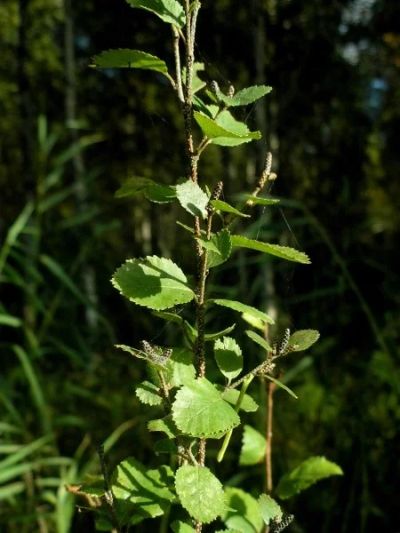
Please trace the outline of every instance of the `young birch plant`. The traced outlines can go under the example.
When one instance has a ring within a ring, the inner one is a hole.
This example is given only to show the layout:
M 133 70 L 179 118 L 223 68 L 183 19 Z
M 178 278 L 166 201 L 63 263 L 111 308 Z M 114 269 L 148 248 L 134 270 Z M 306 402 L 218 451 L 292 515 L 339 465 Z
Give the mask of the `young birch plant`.
M 256 240 L 232 232 L 236 220 L 249 218 L 254 205 L 273 205 L 279 201 L 261 195 L 266 184 L 277 177 L 271 171 L 271 155 L 267 156 L 266 164 L 261 176 L 240 206 L 233 206 L 221 200 L 223 181 L 216 182 L 211 192 L 202 185 L 199 169 L 200 158 L 210 145 L 233 147 L 262 138 L 259 131 L 250 131 L 247 125 L 234 117 L 235 108 L 252 104 L 269 93 L 272 87 L 262 85 L 247 87 L 236 92 L 231 86 L 225 94 L 214 81 L 209 88 L 198 76 L 203 67 L 194 57 L 197 19 L 202 5 L 197 0 L 126 0 L 132 8 L 144 9 L 171 26 L 174 66 L 167 66 L 165 61 L 147 52 L 127 49 L 108 50 L 94 57 L 91 66 L 98 68 L 149 69 L 166 77 L 180 104 L 184 120 L 187 175 L 179 183 L 167 186 L 146 178 L 130 178 L 117 192 L 117 197 L 143 196 L 150 201 L 165 204 L 175 201 L 194 218 L 192 228 L 182 225 L 180 231 L 191 231 L 197 262 L 194 285 L 176 261 L 162 257 L 130 258 L 116 270 L 111 282 L 122 295 L 138 306 L 146 308 L 163 320 L 175 323 L 182 333 L 182 344 L 178 346 L 156 346 L 144 340 L 139 348 L 118 346 L 149 366 L 151 379 L 136 386 L 136 395 L 143 404 L 154 407 L 158 415 L 148 422 L 148 430 L 161 435 L 155 450 L 171 456 L 167 463 L 150 470 L 133 457 L 125 459 L 101 486 L 84 486 L 82 491 L 102 498 L 105 504 L 97 511 L 97 530 L 124 531 L 146 519 L 161 517 L 161 531 L 171 530 L 177 533 L 201 532 L 204 525 L 212 523 L 210 531 L 220 530 L 245 533 L 264 530 L 282 531 L 291 521 L 271 495 L 260 492 L 257 497 L 237 487 L 227 487 L 215 474 L 215 464 L 207 458 L 207 443 L 211 440 L 220 441 L 217 462 L 223 461 L 233 431 L 238 428 L 246 412 L 255 411 L 258 405 L 248 393 L 255 378 L 265 378 L 295 397 L 294 392 L 276 378 L 279 359 L 289 353 L 307 349 L 320 337 L 316 330 L 297 331 L 291 336 L 288 331 L 279 345 L 253 331 L 258 328 L 265 330 L 273 321 L 266 313 L 244 303 L 208 295 L 207 282 L 209 271 L 226 262 L 237 248 L 247 248 L 285 260 L 303 264 L 311 263 L 306 253 L 288 247 Z M 206 312 L 213 306 L 227 308 L 254 326 L 245 333 L 265 355 L 263 362 L 243 376 L 243 355 L 239 343 L 231 336 L 234 326 L 217 333 L 206 332 Z M 274 494 L 277 499 L 289 498 L 318 480 L 341 472 L 339 467 L 321 456 L 309 459 L 281 479 Z M 245 425 L 240 463 L 246 465 L 262 461 L 265 455 L 265 439 L 256 429 Z M 211 382 L 207 376 L 207 359 L 214 356 L 223 383 Z M 195 310 L 192 322 L 185 319 L 174 310 L 188 303 Z

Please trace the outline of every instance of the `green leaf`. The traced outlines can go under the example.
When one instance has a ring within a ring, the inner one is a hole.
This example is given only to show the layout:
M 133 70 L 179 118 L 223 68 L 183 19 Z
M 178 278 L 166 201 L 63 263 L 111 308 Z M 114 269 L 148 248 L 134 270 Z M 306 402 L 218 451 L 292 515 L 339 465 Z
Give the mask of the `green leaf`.
M 121 198 L 132 197 L 140 195 L 144 195 L 149 200 L 156 203 L 168 203 L 176 199 L 176 192 L 175 187 L 157 183 L 150 179 L 141 177 L 133 177 L 126 180 L 120 188 L 116 191 L 115 196 L 117 198 Z
M 136 387 L 136 395 L 141 402 L 148 405 L 153 406 L 161 405 L 162 401 L 162 397 L 160 396 L 158 387 L 152 383 L 144 380 L 141 384 Z
M 4 313 L 0 313 L 0 325 L 5 326 L 12 327 L 16 328 L 21 326 L 23 321 L 19 318 L 15 316 L 8 314 Z
M 265 243 L 238 235 L 234 235 L 231 237 L 233 246 L 248 248 L 279 257 L 291 261 L 306 264 L 312 263 L 309 258 L 305 253 L 289 247 L 273 244 Z
M 198 378 L 191 383 L 184 386 L 177 392 L 175 400 L 172 407 L 172 412 L 173 418 L 179 430 L 188 435 L 201 438 L 221 438 L 226 432 L 240 424 L 240 419 L 235 411 L 222 397 L 220 392 L 205 378 Z
M 197 239 L 200 244 L 204 248 L 208 250 L 207 262 L 207 266 L 210 268 L 217 266 L 225 262 L 231 255 L 232 247 L 229 230 L 224 229 L 219 232 L 215 234 L 208 240 L 204 238 L 199 238 Z
M 176 186 L 176 193 L 179 202 L 183 208 L 194 216 L 198 216 L 204 218 L 207 216 L 207 206 L 209 202 L 209 199 L 205 192 L 195 183 L 191 180 L 188 180 L 183 183 Z
M 306 350 L 310 347 L 316 342 L 317 342 L 320 336 L 319 332 L 316 330 L 309 329 L 307 330 L 300 330 L 293 333 L 290 337 L 288 345 L 288 349 L 291 351 L 302 351 Z
M 214 344 L 214 353 L 217 364 L 222 374 L 230 381 L 236 377 L 241 373 L 243 366 L 243 358 L 241 348 L 233 338 L 229 337 L 224 337 L 218 340 Z
M 179 387 L 190 382 L 195 378 L 196 372 L 193 363 L 193 356 L 191 351 L 184 347 L 177 347 L 174 348 L 166 369 L 165 376 L 168 382 L 171 387 Z
M 280 388 L 284 390 L 291 396 L 296 399 L 298 399 L 298 396 L 294 393 L 295 392 L 279 380 L 273 377 L 268 374 L 266 374 L 263 376 L 272 382 Z
M 252 427 L 245 424 L 242 441 L 242 446 L 240 454 L 239 463 L 241 465 L 253 465 L 258 463 L 262 461 L 265 455 L 266 451 L 266 440 L 265 436 L 260 433 Z
M 210 523 L 225 511 L 225 497 L 222 484 L 207 467 L 184 465 L 177 470 L 175 477 L 175 484 L 176 490 L 182 505 L 193 519 L 204 523 Z
M 141 463 L 134 458 L 130 457 L 119 464 L 112 476 L 112 485 L 113 493 L 116 499 L 134 504 L 134 511 L 140 518 L 149 517 L 153 518 L 162 515 L 175 498 L 174 493 L 168 488 L 172 485 L 173 479 L 173 474 L 171 468 L 163 465 L 157 469 L 151 470 L 146 469 Z M 133 515 L 134 523 L 138 521 Z
M 191 301 L 195 296 L 193 291 L 188 285 L 186 276 L 178 266 L 169 259 L 153 256 L 149 256 L 144 259 L 129 259 L 120 267 L 116 271 L 112 279 L 112 283 L 125 297 L 139 305 L 143 306 L 156 310 L 161 310 L 170 308 Z
M 257 131 L 253 132 L 249 131 L 246 125 L 235 120 L 232 116 L 228 119 L 226 114 L 229 112 L 222 112 L 215 120 L 195 110 L 194 114 L 194 118 L 201 129 L 204 135 L 214 142 L 214 144 L 225 146 L 233 146 L 261 138 L 261 133 Z M 227 123 L 230 129 L 225 128 Z
M 152 420 L 148 422 L 147 427 L 150 432 L 160 432 L 166 434 L 169 439 L 175 438 L 179 434 L 170 414 L 162 419 L 158 419 Z
M 276 491 L 277 495 L 282 499 L 287 499 L 302 491 L 322 479 L 336 475 L 343 475 L 342 469 L 336 464 L 328 460 L 324 457 L 316 456 L 306 460 L 288 474 L 284 475 L 279 482 Z
M 229 107 L 245 106 L 254 102 L 263 97 L 272 91 L 272 87 L 263 85 L 257 86 L 251 86 L 243 89 L 239 91 L 231 97 L 224 95 L 220 90 L 217 96 L 223 103 Z
M 243 313 L 242 315 L 242 319 L 254 328 L 259 330 L 263 332 L 265 331 L 265 322 L 260 319 L 248 314 L 249 313 Z
M 206 333 L 204 337 L 204 338 L 206 342 L 210 342 L 216 340 L 221 337 L 230 333 L 235 329 L 236 325 L 237 324 L 234 324 L 217 332 L 213 333 Z
M 195 529 L 190 526 L 191 525 L 184 523 L 186 522 L 179 521 L 175 521 L 171 524 L 171 528 L 174 533 L 195 533 Z
M 166 75 L 168 74 L 168 69 L 166 63 L 159 58 L 143 51 L 127 49 L 113 49 L 111 50 L 103 51 L 92 58 L 90 66 L 97 68 L 126 68 L 150 70 L 156 71 Z
M 254 412 L 258 410 L 258 405 L 250 395 L 245 394 L 243 398 L 239 409 L 245 412 Z M 227 388 L 222 392 L 222 396 L 224 400 L 231 404 L 231 405 L 236 406 L 240 393 L 240 391 L 236 389 L 231 388 Z
M 172 24 L 180 28 L 185 25 L 186 19 L 183 7 L 178 0 L 126 0 L 129 5 L 134 8 L 139 8 L 150 11 L 156 15 L 162 20 L 167 23 Z
M 233 214 L 235 214 L 236 216 L 245 217 L 247 218 L 251 216 L 241 212 L 229 204 L 223 201 L 219 200 L 211 200 L 211 204 L 216 210 Z
M 266 339 L 254 332 L 250 330 L 246 330 L 245 334 L 257 344 L 263 348 L 266 352 L 271 352 L 272 350 L 271 346 L 269 344 L 266 340 Z
M 265 206 L 274 205 L 278 204 L 281 201 L 278 199 L 261 197 L 259 196 L 247 195 L 245 198 L 246 200 L 251 202 L 250 206 L 251 205 L 253 204 Z
M 273 319 L 263 312 L 251 306 L 242 303 L 237 301 L 224 299 L 213 299 L 212 302 L 220 306 L 226 307 L 232 309 L 241 313 L 245 313 L 253 317 L 261 320 L 266 323 L 272 324 L 274 323 Z
M 222 516 L 222 519 L 226 526 L 231 529 L 243 533 L 259 533 L 263 525 L 263 520 L 257 500 L 249 494 L 238 488 L 228 487 L 225 491 L 227 502 L 227 508 L 225 512 Z
M 258 503 L 260 508 L 261 514 L 266 525 L 270 525 L 271 519 L 279 523 L 282 519 L 283 514 L 281 509 L 277 502 L 267 494 L 261 494 L 258 499 Z

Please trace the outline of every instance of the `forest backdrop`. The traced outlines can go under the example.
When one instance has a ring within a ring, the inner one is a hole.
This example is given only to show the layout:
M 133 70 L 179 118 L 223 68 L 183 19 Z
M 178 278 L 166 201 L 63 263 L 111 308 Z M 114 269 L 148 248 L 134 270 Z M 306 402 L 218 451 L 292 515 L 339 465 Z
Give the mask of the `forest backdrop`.
M 153 445 L 144 428 L 145 416 L 132 391 L 141 374 L 135 362 L 112 348 L 116 342 L 137 346 L 141 339 L 159 340 L 174 334 L 160 322 L 121 300 L 108 279 L 126 257 L 150 254 L 179 255 L 182 264 L 191 262 L 190 247 L 170 230 L 177 216 L 172 207 L 157 209 L 140 201 L 114 199 L 114 193 L 128 176 L 147 176 L 172 185 L 184 173 L 182 124 L 177 103 L 162 79 L 152 73 L 108 70 L 99 72 L 89 68 L 91 55 L 110 48 L 138 47 L 171 60 L 171 35 L 153 19 L 120 1 L 90 0 L 2 0 L 0 7 L 0 309 L 0 346 L 3 371 L 0 377 L 0 529 L 9 532 L 90 531 L 92 518 L 85 513 L 75 514 L 74 500 L 63 486 L 80 482 L 86 473 L 98 470 L 96 446 L 106 440 L 110 466 L 136 451 L 143 460 Z M 274 88 L 269 97 L 246 111 L 247 124 L 263 131 L 266 139 L 231 152 L 216 146 L 207 153 L 203 167 L 204 179 L 224 174 L 230 176 L 224 199 L 230 201 L 258 176 L 267 150 L 271 150 L 278 177 L 270 193 L 282 199 L 281 210 L 261 209 L 254 230 L 261 239 L 272 236 L 279 242 L 305 249 L 314 263 L 307 269 L 242 255 L 214 281 L 226 295 L 235 285 L 246 303 L 262 305 L 277 316 L 278 329 L 319 328 L 322 340 L 288 372 L 287 378 L 301 399 L 277 396 L 274 429 L 274 467 L 276 474 L 309 456 L 322 453 L 342 466 L 346 475 L 313 488 L 293 502 L 294 532 L 396 532 L 400 527 L 398 508 L 398 451 L 400 414 L 399 335 L 399 292 L 400 106 L 400 6 L 398 0 L 249 0 L 221 0 L 203 3 L 196 54 L 207 72 L 204 81 L 216 80 L 224 88 L 264 83 Z M 252 487 L 252 470 L 244 482 Z

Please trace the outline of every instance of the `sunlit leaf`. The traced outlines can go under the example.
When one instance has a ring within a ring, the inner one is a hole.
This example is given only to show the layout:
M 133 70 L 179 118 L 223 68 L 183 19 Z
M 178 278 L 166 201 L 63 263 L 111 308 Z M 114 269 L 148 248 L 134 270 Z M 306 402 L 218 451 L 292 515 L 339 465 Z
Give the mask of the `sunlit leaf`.
M 233 246 L 247 248 L 282 258 L 291 261 L 306 264 L 312 263 L 305 253 L 289 247 L 273 244 L 266 243 L 255 240 L 239 235 L 232 235 L 232 242 Z
M 194 519 L 204 523 L 210 523 L 225 511 L 225 497 L 222 485 L 212 472 L 207 467 L 198 466 L 184 465 L 177 470 L 175 478 L 175 487 L 181 503 L 184 508 Z
M 153 256 L 149 256 L 144 259 L 129 259 L 116 271 L 112 279 L 113 284 L 125 297 L 139 305 L 147 307 L 155 310 L 161 310 L 170 308 L 176 305 L 186 303 L 190 301 L 194 298 L 194 292 L 188 285 L 186 276 L 178 266 L 169 259 Z
M 266 437 L 249 425 L 245 425 L 242 440 L 242 446 L 240 454 L 239 463 L 241 465 L 253 465 L 258 463 L 262 461 L 265 455 L 266 451 Z
M 219 232 L 212 235 L 211 239 L 199 238 L 198 241 L 202 247 L 208 250 L 207 262 L 207 266 L 210 268 L 217 266 L 225 262 L 230 256 L 232 249 L 232 247 L 229 230 L 224 229 Z
M 176 194 L 179 202 L 184 209 L 195 216 L 206 218 L 207 214 L 207 206 L 209 202 L 209 198 L 203 190 L 196 183 L 191 180 L 188 180 L 183 183 L 176 186 Z
M 234 214 L 237 216 L 244 217 L 248 217 L 251 215 L 247 215 L 241 212 L 226 202 L 219 200 L 211 200 L 211 204 L 216 210 L 232 214 Z
M 148 405 L 153 406 L 161 405 L 162 401 L 162 397 L 160 396 L 158 387 L 152 383 L 144 380 L 141 384 L 136 387 L 136 395 L 141 402 Z
M 253 412 L 257 411 L 259 406 L 255 401 L 249 394 L 245 394 L 242 399 L 240 406 L 240 410 L 242 410 L 245 412 Z M 223 399 L 235 407 L 240 394 L 240 390 L 232 388 L 228 388 L 222 391 L 222 395 Z
M 278 503 L 270 496 L 266 494 L 261 494 L 258 499 L 258 503 L 260 508 L 261 514 L 266 525 L 269 525 L 272 520 L 279 522 L 281 521 L 283 513 Z
M 267 340 L 256 333 L 250 330 L 246 330 L 245 334 L 257 344 L 263 348 L 266 352 L 270 352 L 273 350 L 267 341 Z
M 235 410 L 222 397 L 220 392 L 205 378 L 198 378 L 191 383 L 184 386 L 177 392 L 175 400 L 172 407 L 173 418 L 179 430 L 186 434 L 194 437 L 215 438 L 221 438 L 226 432 L 240 424 L 240 420 Z
M 97 68 L 118 68 L 141 69 L 156 71 L 166 75 L 169 72 L 166 63 L 158 57 L 139 50 L 123 49 L 113 49 L 111 50 L 103 51 L 92 58 L 90 66 Z
M 182 4 L 177 0 L 126 0 L 131 7 L 144 9 L 153 13 L 166 23 L 172 24 L 178 27 L 183 27 L 185 23 L 186 19 Z
M 243 89 L 234 94 L 232 97 L 224 95 L 220 90 L 217 95 L 218 99 L 222 101 L 226 106 L 231 107 L 244 106 L 253 103 L 264 96 L 272 91 L 272 87 L 263 85 L 256 86 L 251 86 Z
M 223 337 L 222 339 L 218 339 L 214 344 L 214 355 L 218 366 L 221 372 L 227 379 L 231 380 L 238 376 L 242 370 L 243 366 L 243 358 L 241 349 L 236 340 L 230 337 Z
M 245 313 L 256 318 L 261 320 L 266 323 L 272 324 L 274 323 L 273 319 L 263 312 L 253 307 L 234 300 L 220 299 L 213 299 L 212 302 L 220 306 L 226 307 L 232 309 L 241 313 Z

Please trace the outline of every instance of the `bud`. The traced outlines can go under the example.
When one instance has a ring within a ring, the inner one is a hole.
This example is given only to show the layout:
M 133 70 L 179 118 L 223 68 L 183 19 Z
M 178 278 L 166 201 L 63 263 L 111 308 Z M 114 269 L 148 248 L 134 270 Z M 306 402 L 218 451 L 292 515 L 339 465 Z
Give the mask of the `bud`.
M 216 95 L 217 95 L 220 90 L 219 87 L 218 83 L 214 80 L 210 84 L 212 92 Z
M 235 93 L 235 89 L 233 85 L 230 85 L 228 89 L 228 97 L 232 98 L 233 97 Z

